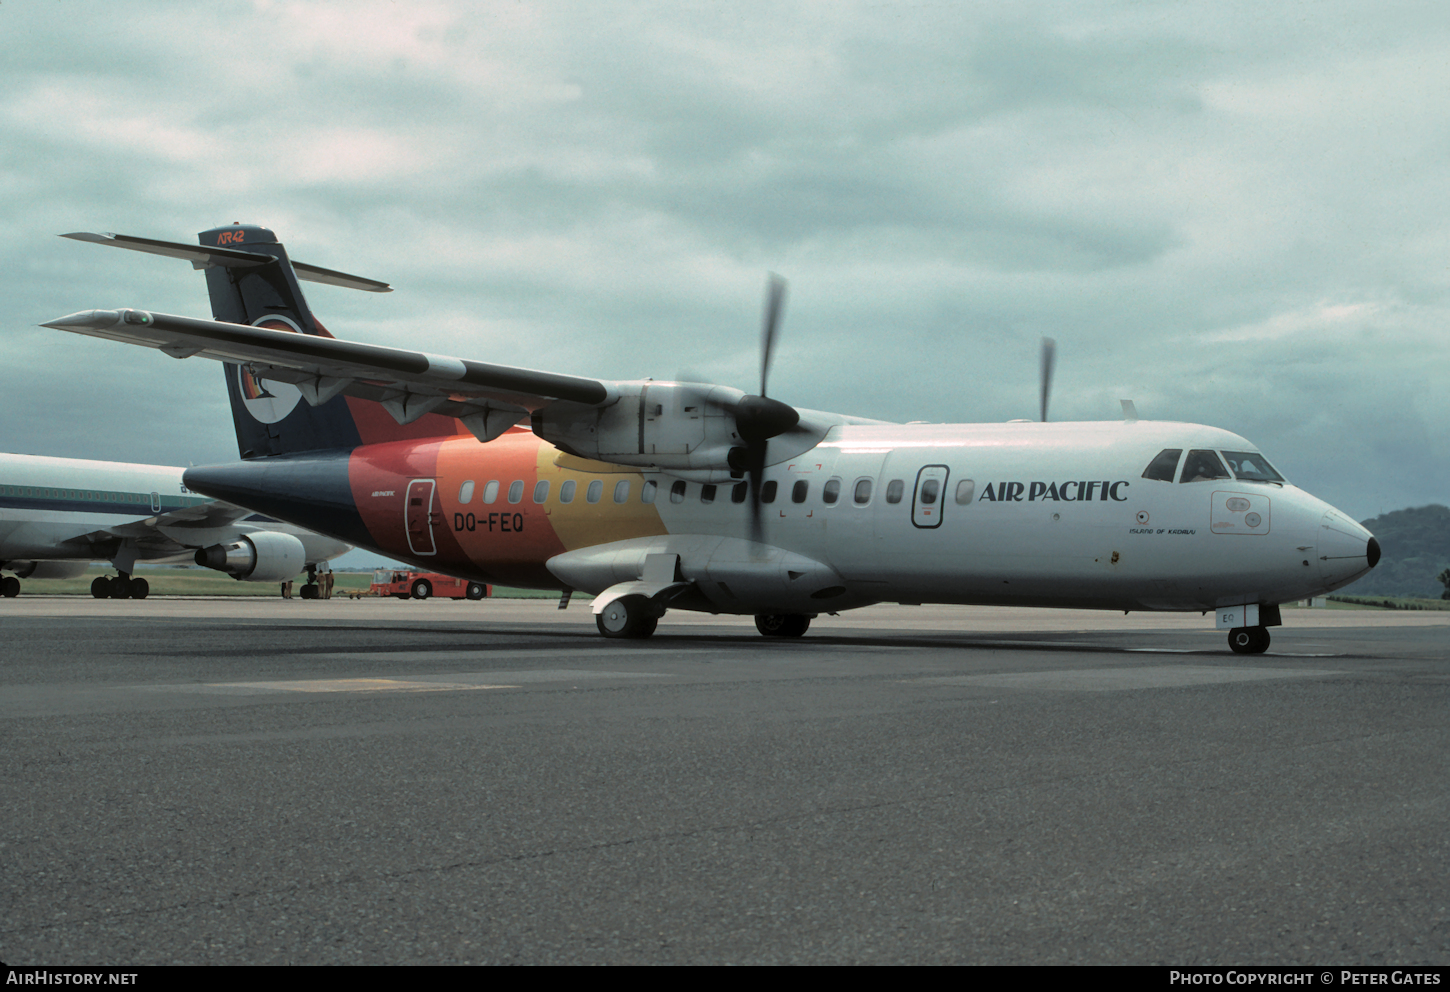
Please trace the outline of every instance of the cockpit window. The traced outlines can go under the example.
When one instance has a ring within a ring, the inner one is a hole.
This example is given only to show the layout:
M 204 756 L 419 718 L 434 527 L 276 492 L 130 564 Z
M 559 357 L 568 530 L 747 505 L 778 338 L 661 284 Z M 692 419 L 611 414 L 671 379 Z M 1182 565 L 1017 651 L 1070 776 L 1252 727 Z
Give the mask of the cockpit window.
M 1194 449 L 1189 451 L 1179 478 L 1179 483 L 1187 483 L 1231 478 L 1214 450 Z
M 1154 458 L 1142 474 L 1142 478 L 1150 480 L 1173 482 L 1174 473 L 1183 449 L 1165 449 Z
M 1242 481 L 1283 482 L 1283 478 L 1267 461 L 1261 454 L 1254 452 L 1241 452 L 1223 451 L 1222 455 L 1237 478 Z

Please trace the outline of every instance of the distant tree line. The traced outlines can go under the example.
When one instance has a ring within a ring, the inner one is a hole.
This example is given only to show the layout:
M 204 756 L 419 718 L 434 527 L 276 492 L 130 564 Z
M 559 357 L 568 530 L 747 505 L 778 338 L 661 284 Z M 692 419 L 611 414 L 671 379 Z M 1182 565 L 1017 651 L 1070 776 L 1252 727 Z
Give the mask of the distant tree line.
M 1382 551 L 1381 561 L 1374 570 L 1338 592 L 1349 596 L 1438 598 L 1450 599 L 1450 506 L 1432 505 L 1395 511 L 1361 522 L 1376 536 Z

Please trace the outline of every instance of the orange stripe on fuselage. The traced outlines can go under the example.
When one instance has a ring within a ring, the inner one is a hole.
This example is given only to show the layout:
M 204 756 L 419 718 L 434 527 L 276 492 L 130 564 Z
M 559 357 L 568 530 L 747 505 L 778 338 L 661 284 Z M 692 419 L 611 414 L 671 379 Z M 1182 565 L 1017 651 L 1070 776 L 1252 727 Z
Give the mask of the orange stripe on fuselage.
M 359 513 L 381 551 L 440 571 L 507 585 L 560 588 L 543 563 L 563 551 L 629 538 L 666 533 L 656 507 L 640 502 L 644 476 L 634 471 L 606 471 L 613 467 L 598 463 L 601 473 L 562 469 L 554 463 L 559 451 L 526 430 L 514 430 L 484 445 L 469 434 L 430 442 L 396 442 L 355 448 L 350 467 L 350 483 Z M 423 558 L 411 553 L 406 528 L 406 502 L 409 483 L 418 479 L 436 479 L 432 536 L 438 553 Z M 573 480 L 576 488 L 571 503 L 561 503 L 562 483 Z M 544 503 L 534 503 L 535 488 L 541 480 L 549 483 Z M 589 484 L 601 482 L 601 498 L 593 504 L 588 501 Z M 629 484 L 625 502 L 615 503 L 616 486 L 621 482 Z M 490 481 L 499 483 L 493 503 L 483 503 Z M 519 502 L 508 502 L 513 484 L 521 482 Z M 467 504 L 459 499 L 465 483 L 474 482 Z

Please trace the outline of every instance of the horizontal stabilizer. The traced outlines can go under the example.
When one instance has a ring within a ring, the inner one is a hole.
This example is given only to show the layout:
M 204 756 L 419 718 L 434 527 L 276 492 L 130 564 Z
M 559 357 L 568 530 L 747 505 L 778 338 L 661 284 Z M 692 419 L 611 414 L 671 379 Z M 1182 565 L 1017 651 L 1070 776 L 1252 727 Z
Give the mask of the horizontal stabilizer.
M 188 260 L 198 269 L 215 266 L 247 268 L 268 264 L 276 261 L 273 255 L 236 249 L 168 242 L 116 234 L 75 232 L 61 235 L 65 238 Z M 298 279 L 347 288 L 373 292 L 391 292 L 391 287 L 386 283 L 294 261 L 291 265 Z

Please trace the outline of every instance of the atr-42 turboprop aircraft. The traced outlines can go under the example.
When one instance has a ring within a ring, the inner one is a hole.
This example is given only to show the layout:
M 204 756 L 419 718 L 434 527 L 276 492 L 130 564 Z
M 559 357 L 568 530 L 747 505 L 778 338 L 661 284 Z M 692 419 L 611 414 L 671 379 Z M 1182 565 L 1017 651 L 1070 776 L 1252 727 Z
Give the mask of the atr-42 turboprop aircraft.
M 899 425 L 792 407 L 763 395 L 784 289 L 773 279 L 766 307 L 760 395 L 721 385 L 653 380 L 612 381 L 543 372 L 336 339 L 314 320 L 297 279 L 384 292 L 387 284 L 292 262 L 270 229 L 238 224 L 201 233 L 199 246 L 111 235 L 75 234 L 67 237 L 189 260 L 206 274 L 214 321 L 128 309 L 77 312 L 45 326 L 225 362 L 242 462 L 187 470 L 186 486 L 420 566 L 486 582 L 592 593 L 598 629 L 607 637 L 648 637 L 667 608 L 752 615 L 763 635 L 799 636 L 815 616 L 881 602 L 1027 605 L 1142 611 L 1213 611 L 1237 653 L 1265 651 L 1282 602 L 1325 594 L 1373 568 L 1381 552 L 1373 537 L 1349 517 L 1284 480 L 1248 440 L 1218 428 L 1166 422 L 1045 423 L 1049 353 L 1044 351 L 1043 422 Z
M 175 467 L 0 453 L 0 567 L 17 574 L 0 577 L 0 594 L 10 598 L 20 594 L 20 578 L 72 578 L 80 576 L 94 560 L 109 560 L 119 573 L 113 578 L 98 576 L 90 587 L 96 598 L 145 599 L 150 589 L 146 578 L 132 576 L 136 562 L 196 561 L 242 580 L 273 583 L 291 579 L 305 568 L 310 576 L 303 598 L 315 598 L 316 587 L 312 579 L 318 564 L 351 550 L 347 544 L 190 491 L 182 482 L 183 468 Z

